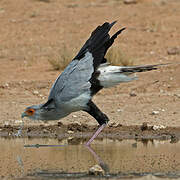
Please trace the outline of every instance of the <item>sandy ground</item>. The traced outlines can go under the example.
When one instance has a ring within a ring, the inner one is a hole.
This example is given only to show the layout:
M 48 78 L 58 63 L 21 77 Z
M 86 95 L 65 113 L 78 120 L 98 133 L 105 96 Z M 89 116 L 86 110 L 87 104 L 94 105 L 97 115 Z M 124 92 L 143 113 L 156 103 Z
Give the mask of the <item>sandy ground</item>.
M 145 64 L 174 63 L 174 65 L 163 67 L 156 71 L 139 74 L 139 80 L 125 84 L 121 84 L 117 87 L 101 91 L 94 99 L 100 109 L 108 115 L 111 121 L 111 125 L 119 125 L 125 128 L 138 125 L 142 125 L 143 122 L 147 122 L 150 127 L 154 125 L 162 125 L 165 127 L 174 127 L 179 133 L 180 121 L 180 64 L 175 64 L 180 62 L 180 25 L 179 21 L 180 13 L 180 0 L 137 0 L 137 4 L 125 4 L 121 1 L 113 0 L 109 1 L 103 0 L 91 0 L 87 1 L 81 0 L 76 1 L 68 0 L 64 1 L 52 0 L 48 2 L 37 0 L 1 0 L 0 5 L 0 20 L 1 24 L 0 33 L 0 114 L 1 135 L 11 125 L 12 127 L 21 125 L 21 113 L 25 107 L 33 104 L 45 102 L 52 84 L 60 72 L 54 71 L 48 60 L 56 58 L 58 54 L 64 45 L 71 48 L 80 48 L 91 32 L 96 26 L 106 21 L 118 20 L 118 22 L 111 32 L 112 33 L 123 27 L 128 27 L 117 40 L 113 45 L 121 47 L 123 53 L 134 60 L 134 64 Z M 96 121 L 86 113 L 82 112 L 72 114 L 60 121 L 66 125 L 76 122 L 82 123 L 86 125 L 97 125 Z M 38 124 L 27 119 L 24 126 L 33 126 Z M 57 124 L 57 122 L 52 122 L 48 125 Z M 112 128 L 107 128 L 107 132 Z

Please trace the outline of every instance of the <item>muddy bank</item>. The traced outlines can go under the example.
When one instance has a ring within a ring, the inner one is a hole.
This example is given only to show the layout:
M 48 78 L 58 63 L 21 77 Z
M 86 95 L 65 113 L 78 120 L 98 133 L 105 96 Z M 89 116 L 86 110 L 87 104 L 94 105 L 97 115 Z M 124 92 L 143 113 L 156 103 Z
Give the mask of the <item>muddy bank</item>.
M 69 143 L 74 143 L 78 144 L 78 138 L 80 142 L 81 141 L 86 141 L 92 134 L 97 128 L 97 126 L 90 126 L 86 124 L 79 124 L 77 123 L 65 125 L 61 123 L 56 124 L 58 125 L 50 125 L 28 126 L 20 127 L 22 126 L 17 126 L 5 125 L 0 127 L 0 137 L 29 137 L 40 138 L 45 137 L 52 138 L 56 138 L 60 140 L 69 137 Z M 180 127 L 174 127 L 154 126 L 150 126 L 146 124 L 142 124 L 141 126 L 126 126 L 119 124 L 109 124 L 98 137 L 98 139 L 103 138 L 109 138 L 121 140 L 125 139 L 148 140 L 154 139 L 163 140 L 168 140 L 170 139 L 172 144 L 173 143 L 178 142 L 180 138 Z M 21 128 L 22 128 L 22 132 L 19 132 Z

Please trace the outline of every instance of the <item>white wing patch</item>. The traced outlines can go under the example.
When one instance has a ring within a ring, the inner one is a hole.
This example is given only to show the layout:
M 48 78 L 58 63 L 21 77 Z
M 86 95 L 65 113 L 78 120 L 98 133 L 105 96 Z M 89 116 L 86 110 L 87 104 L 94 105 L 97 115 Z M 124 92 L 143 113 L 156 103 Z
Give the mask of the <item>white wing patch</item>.
M 122 73 L 121 68 L 120 66 L 101 66 L 97 69 L 100 71 L 100 75 L 99 75 L 98 79 L 100 82 L 101 86 L 105 87 L 103 88 L 108 88 L 116 85 L 120 83 L 127 82 L 137 79 L 137 77 L 130 77 Z

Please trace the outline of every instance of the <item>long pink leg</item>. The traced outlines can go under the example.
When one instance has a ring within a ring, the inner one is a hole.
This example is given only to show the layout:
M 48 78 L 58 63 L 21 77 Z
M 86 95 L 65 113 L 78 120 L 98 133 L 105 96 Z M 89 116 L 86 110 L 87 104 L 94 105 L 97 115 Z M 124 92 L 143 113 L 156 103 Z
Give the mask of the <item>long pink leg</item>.
M 107 124 L 102 124 L 94 134 L 86 144 L 88 147 L 91 143 L 99 134 L 104 128 L 106 125 Z

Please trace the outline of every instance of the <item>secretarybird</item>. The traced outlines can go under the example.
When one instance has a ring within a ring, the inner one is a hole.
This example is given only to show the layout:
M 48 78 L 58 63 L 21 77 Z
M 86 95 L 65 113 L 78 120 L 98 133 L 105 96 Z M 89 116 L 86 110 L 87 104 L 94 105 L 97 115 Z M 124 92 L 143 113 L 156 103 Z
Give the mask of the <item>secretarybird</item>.
M 133 66 L 113 66 L 108 63 L 105 55 L 107 51 L 117 37 L 125 28 L 123 28 L 118 31 L 110 38 L 109 32 L 112 27 L 116 22 L 116 21 L 112 23 L 105 22 L 103 25 L 97 27 L 91 34 L 90 38 L 88 39 L 75 57 L 65 69 L 59 76 L 54 83 L 51 89 L 47 102 L 43 104 L 37 105 L 33 105 L 26 108 L 22 114 L 22 118 L 27 117 L 33 120 L 58 120 L 70 114 L 70 113 L 82 110 L 88 113 L 96 119 L 100 126 L 91 138 L 86 144 L 88 146 L 103 129 L 109 121 L 108 117 L 98 108 L 92 100 L 93 96 L 103 88 L 108 88 L 119 84 L 119 83 L 132 81 L 137 77 L 128 76 L 136 72 L 141 72 L 154 70 L 162 64 L 155 65 Z

